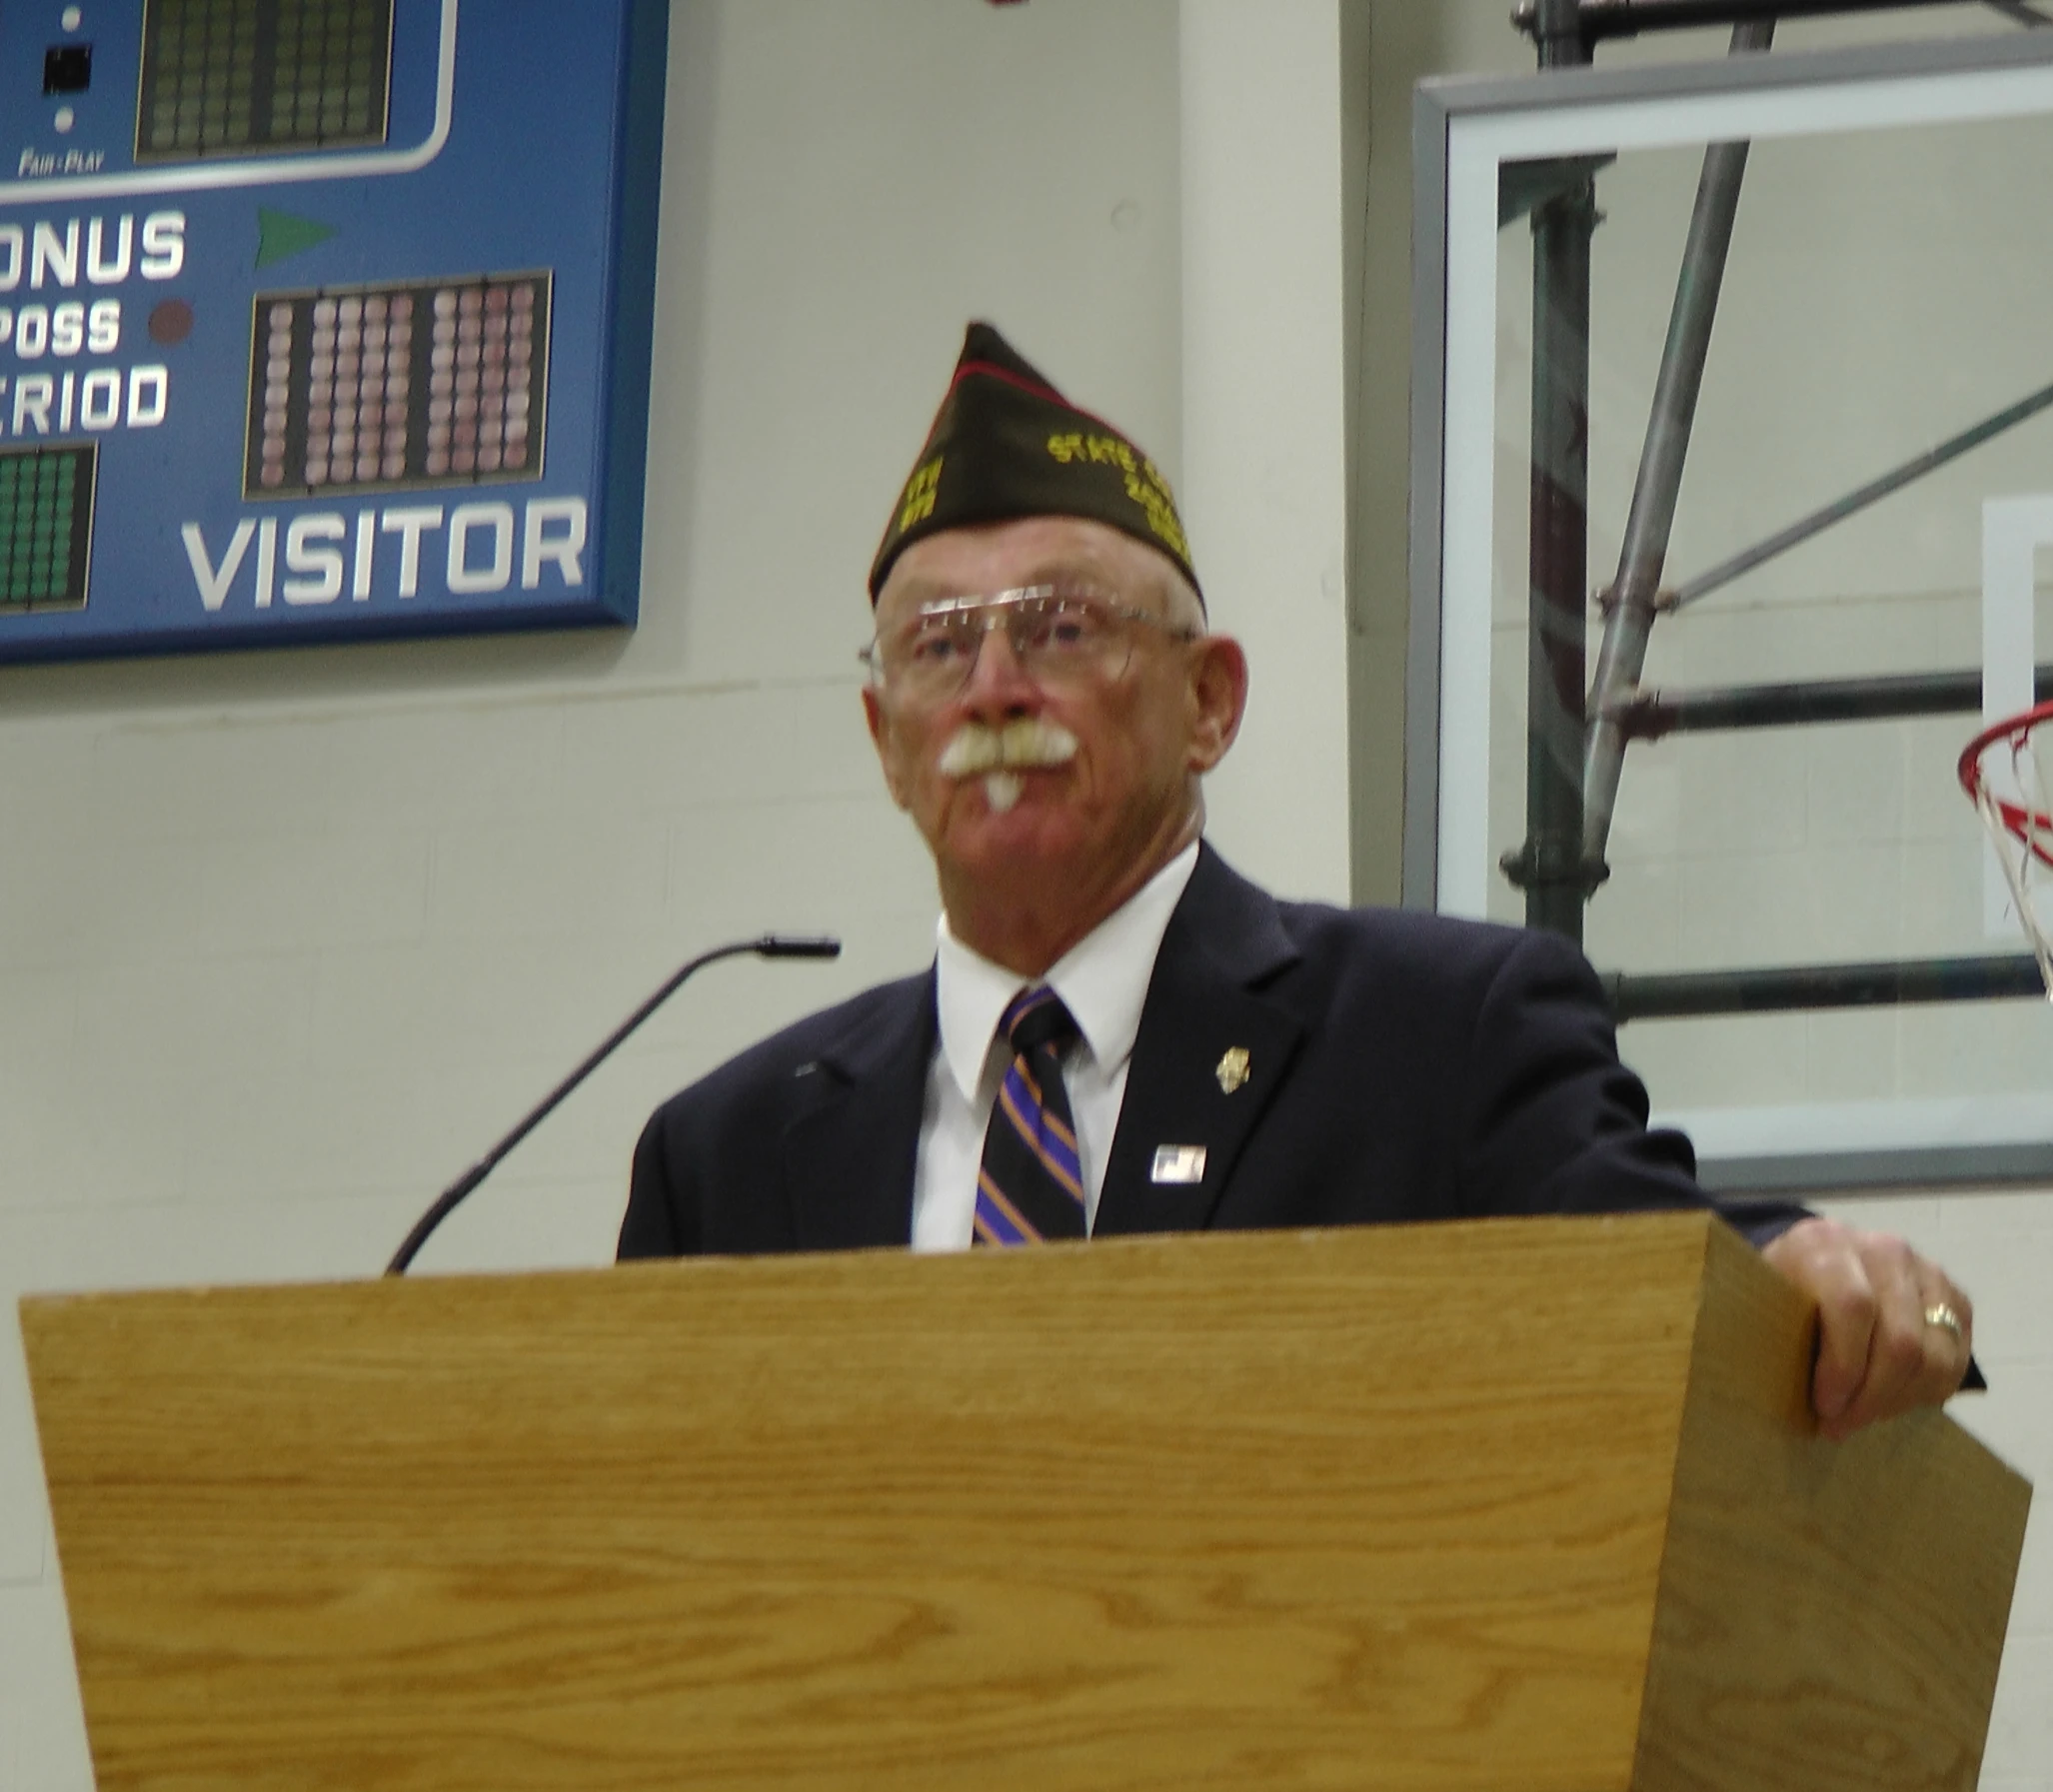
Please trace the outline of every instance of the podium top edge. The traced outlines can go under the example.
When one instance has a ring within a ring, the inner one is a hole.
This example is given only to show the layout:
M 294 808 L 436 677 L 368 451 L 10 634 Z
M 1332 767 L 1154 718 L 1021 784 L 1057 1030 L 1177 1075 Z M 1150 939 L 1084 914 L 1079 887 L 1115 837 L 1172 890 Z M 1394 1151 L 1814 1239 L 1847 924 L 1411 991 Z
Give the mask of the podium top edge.
M 1470 1250 L 1491 1253 L 1545 1242 L 1546 1249 L 1637 1247 L 1701 1254 L 1719 1233 L 1749 1257 L 1753 1250 L 1713 1209 L 1703 1208 L 1593 1214 L 1552 1214 L 1323 1227 L 1149 1233 L 1047 1244 L 1029 1249 L 919 1252 L 900 1246 L 756 1255 L 716 1254 L 546 1268 L 418 1271 L 407 1275 L 312 1275 L 279 1280 L 139 1283 L 121 1287 L 37 1289 L 18 1295 L 21 1322 L 94 1308 L 168 1301 L 212 1302 L 227 1299 L 312 1299 L 389 1288 L 388 1299 L 444 1297 L 463 1290 L 568 1287 L 603 1279 L 685 1278 L 779 1286 L 847 1282 L 851 1276 L 891 1279 L 962 1275 L 1020 1277 L 1173 1272 L 1184 1261 L 1198 1273 L 1215 1273 L 1222 1254 L 1271 1271 L 1300 1264 L 1314 1252 L 1326 1267 L 1366 1267 L 1381 1257 L 1393 1262 Z

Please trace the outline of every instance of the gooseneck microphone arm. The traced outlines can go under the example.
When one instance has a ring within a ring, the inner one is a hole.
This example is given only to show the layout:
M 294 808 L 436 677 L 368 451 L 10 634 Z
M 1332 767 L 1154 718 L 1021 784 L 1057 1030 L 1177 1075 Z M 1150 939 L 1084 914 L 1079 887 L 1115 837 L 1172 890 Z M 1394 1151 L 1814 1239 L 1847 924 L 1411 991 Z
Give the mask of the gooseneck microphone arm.
M 491 1170 L 546 1117 L 697 970 L 720 959 L 750 953 L 768 958 L 791 957 L 832 958 L 840 954 L 841 940 L 831 937 L 794 937 L 771 934 L 752 940 L 733 942 L 702 953 L 683 965 L 639 1006 L 539 1104 L 473 1166 L 446 1189 L 418 1221 L 386 1268 L 386 1275 L 403 1275 L 415 1256 L 444 1218 L 490 1174 Z

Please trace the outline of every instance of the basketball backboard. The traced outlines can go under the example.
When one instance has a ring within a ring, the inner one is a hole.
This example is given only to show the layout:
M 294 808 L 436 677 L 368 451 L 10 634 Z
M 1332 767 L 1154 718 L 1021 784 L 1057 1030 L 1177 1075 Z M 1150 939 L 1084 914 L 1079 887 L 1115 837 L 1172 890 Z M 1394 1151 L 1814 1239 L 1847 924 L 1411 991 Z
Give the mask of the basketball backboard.
M 1655 611 L 1597 883 L 1582 910 L 1585 949 L 1614 978 L 1708 979 L 1811 968 L 2021 960 L 2027 942 L 1953 763 L 1981 717 L 2029 706 L 2036 658 L 2053 659 L 2053 605 L 2034 588 L 2036 550 L 2053 546 L 2053 363 L 2034 318 L 2053 277 L 2053 228 L 2035 172 L 2053 165 L 2053 45 L 2022 35 L 1423 86 L 1418 105 L 1418 282 L 1405 895 L 1410 903 L 1516 922 L 1526 901 L 1501 866 L 1527 839 L 1529 666 L 1586 691 L 1631 504 L 1707 145 L 1751 143 Z M 2053 1169 L 2053 1010 L 2042 997 L 1801 1007 L 1628 1019 L 1620 1051 L 1648 1082 L 1657 1115 L 1690 1131 L 1714 1187 L 1787 1187 L 2041 1174 Z M 1578 179 L 1594 183 L 1586 342 L 1587 644 L 1535 632 L 1531 619 L 1535 317 L 1541 361 L 1581 352 L 1559 309 L 1535 308 L 1530 210 Z M 1793 524 L 1837 505 L 1847 514 L 1732 578 L 1705 575 Z M 1902 479 L 1874 503 L 1839 503 L 1892 472 Z M 1986 425 L 1972 449 L 1933 453 Z

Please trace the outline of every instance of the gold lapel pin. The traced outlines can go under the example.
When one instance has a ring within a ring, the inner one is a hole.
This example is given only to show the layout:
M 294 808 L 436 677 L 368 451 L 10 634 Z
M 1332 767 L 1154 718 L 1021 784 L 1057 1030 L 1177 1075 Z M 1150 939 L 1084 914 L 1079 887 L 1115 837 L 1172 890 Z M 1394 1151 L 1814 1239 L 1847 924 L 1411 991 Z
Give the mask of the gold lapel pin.
M 1215 1068 L 1215 1075 L 1222 1092 L 1229 1095 L 1247 1081 L 1250 1071 L 1249 1051 L 1244 1047 L 1234 1045 L 1224 1052 Z

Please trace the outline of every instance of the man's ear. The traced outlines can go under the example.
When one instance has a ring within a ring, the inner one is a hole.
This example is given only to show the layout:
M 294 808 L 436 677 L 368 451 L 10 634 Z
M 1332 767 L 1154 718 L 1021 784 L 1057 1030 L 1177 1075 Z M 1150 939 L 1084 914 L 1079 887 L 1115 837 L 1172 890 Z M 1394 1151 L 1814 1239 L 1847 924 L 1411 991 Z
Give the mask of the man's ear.
M 865 687 L 862 696 L 867 725 L 890 793 L 896 806 L 903 811 L 909 809 L 909 794 L 904 787 L 891 739 L 891 721 L 875 688 Z
M 1237 736 L 1247 699 L 1248 675 L 1246 657 L 1238 642 L 1227 636 L 1205 636 L 1193 645 L 1189 687 L 1192 709 L 1187 758 L 1188 769 L 1199 774 L 1209 772 L 1221 761 Z

